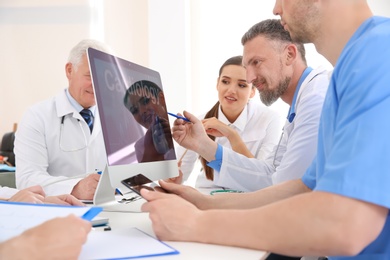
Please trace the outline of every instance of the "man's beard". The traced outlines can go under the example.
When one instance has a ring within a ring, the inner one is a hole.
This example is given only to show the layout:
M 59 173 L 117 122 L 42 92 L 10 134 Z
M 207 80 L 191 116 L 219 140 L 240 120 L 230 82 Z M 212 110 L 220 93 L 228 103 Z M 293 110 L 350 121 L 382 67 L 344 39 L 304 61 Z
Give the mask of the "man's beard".
M 260 93 L 260 99 L 266 106 L 270 106 L 271 105 L 280 97 L 284 94 L 287 89 L 289 84 L 291 80 L 291 77 L 287 77 L 282 81 L 280 82 L 276 89 L 272 90 L 271 90 L 267 88 L 263 89 Z

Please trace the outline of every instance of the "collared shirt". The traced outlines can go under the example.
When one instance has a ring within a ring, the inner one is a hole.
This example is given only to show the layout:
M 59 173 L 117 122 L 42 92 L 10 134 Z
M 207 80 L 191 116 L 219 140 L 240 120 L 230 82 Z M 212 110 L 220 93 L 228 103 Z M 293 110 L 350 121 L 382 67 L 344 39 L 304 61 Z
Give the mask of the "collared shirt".
M 71 104 L 75 109 L 76 111 L 80 112 L 84 109 L 70 94 L 68 89 L 65 90 L 66 94 L 66 95 L 68 99 Z M 93 106 L 89 108 L 88 108 L 92 113 L 95 117 L 96 105 Z
M 222 160 L 220 170 L 214 181 L 216 185 L 233 189 L 245 191 L 253 191 L 289 180 L 300 178 L 310 164 L 315 155 L 317 146 L 318 125 L 323 103 L 329 82 L 328 76 L 328 72 L 321 67 L 310 72 L 303 82 L 298 94 L 296 103 L 294 107 L 296 114 L 295 119 L 290 123 L 287 119 L 284 127 L 282 136 L 278 145 L 276 145 L 268 157 L 263 160 L 247 157 L 237 153 L 227 147 L 223 147 L 222 156 Z M 216 154 L 216 158 L 220 157 Z

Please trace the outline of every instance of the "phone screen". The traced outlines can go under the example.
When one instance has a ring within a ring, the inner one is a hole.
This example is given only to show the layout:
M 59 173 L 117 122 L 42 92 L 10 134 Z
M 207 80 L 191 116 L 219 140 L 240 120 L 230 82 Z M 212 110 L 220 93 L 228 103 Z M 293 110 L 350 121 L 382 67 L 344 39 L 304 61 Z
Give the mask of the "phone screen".
M 141 195 L 140 192 L 143 188 L 147 189 L 151 191 L 166 192 L 162 187 L 145 176 L 141 174 L 139 174 L 123 180 L 120 182 L 125 185 L 125 186 L 133 191 L 139 195 Z

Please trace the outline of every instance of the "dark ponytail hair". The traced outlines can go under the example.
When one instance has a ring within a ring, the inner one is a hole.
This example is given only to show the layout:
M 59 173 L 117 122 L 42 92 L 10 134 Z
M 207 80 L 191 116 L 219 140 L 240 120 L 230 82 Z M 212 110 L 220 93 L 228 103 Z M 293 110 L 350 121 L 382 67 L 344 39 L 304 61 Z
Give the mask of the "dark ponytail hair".
M 242 66 L 242 56 L 234 56 L 225 61 L 221 67 L 220 68 L 219 73 L 219 77 L 220 77 L 224 68 L 229 65 L 233 65 Z M 209 180 L 213 180 L 214 176 L 214 169 L 208 166 L 207 165 L 207 161 L 202 157 L 200 157 L 200 160 L 205 173 L 207 179 Z M 204 118 L 205 119 L 214 117 L 218 118 L 219 105 L 219 101 L 217 101 L 217 102 L 206 114 Z M 215 141 L 215 137 L 210 135 L 208 135 L 211 140 Z

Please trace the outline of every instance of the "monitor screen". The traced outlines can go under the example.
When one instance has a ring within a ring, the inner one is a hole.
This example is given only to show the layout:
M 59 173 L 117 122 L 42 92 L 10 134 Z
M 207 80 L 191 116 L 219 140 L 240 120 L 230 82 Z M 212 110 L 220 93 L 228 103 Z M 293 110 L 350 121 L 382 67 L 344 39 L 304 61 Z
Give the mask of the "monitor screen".
M 100 118 L 107 157 L 108 166 L 111 182 L 117 183 L 124 179 L 134 175 L 142 174 L 153 180 L 177 176 L 178 172 L 176 158 L 161 80 L 158 72 L 131 62 L 97 50 L 89 47 L 87 54 L 90 66 L 91 76 L 97 104 L 98 113 Z

